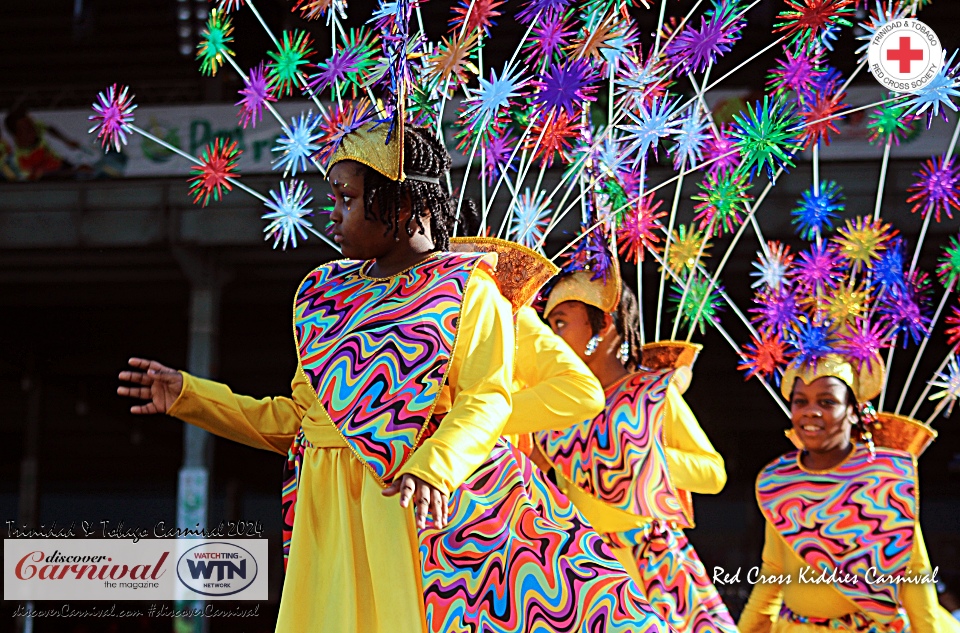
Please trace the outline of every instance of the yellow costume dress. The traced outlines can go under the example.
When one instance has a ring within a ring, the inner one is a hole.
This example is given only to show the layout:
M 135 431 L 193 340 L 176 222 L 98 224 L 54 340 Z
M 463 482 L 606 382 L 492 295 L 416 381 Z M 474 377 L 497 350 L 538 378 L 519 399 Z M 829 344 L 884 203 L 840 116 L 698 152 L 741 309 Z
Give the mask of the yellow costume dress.
M 725 486 L 726 476 L 722 457 L 716 452 L 676 387 L 670 384 L 671 372 L 640 372 L 632 374 L 606 390 L 606 410 L 594 419 L 565 430 L 537 434 L 540 448 L 554 467 L 558 485 L 595 529 L 605 536 L 618 559 L 630 573 L 660 616 L 678 631 L 736 631 L 733 622 L 696 553 L 680 528 L 692 526 L 688 492 L 715 494 Z
M 363 262 L 338 262 L 322 266 L 304 280 L 295 303 L 295 330 L 300 365 L 293 382 L 293 397 L 257 399 L 232 394 L 226 386 L 185 375 L 184 391 L 169 413 L 217 434 L 255 447 L 287 453 L 293 476 L 284 487 L 284 513 L 292 533 L 277 631 L 325 630 L 375 632 L 476 631 L 667 631 L 620 566 L 574 512 L 546 514 L 547 491 L 533 475 L 530 463 L 499 436 L 510 411 L 514 344 L 512 314 L 489 274 L 487 255 L 443 254 L 388 279 L 367 278 Z M 385 483 L 408 472 L 451 494 L 451 523 L 443 530 L 416 530 L 411 510 L 380 494 Z
M 960 626 L 937 602 L 935 584 L 931 580 L 932 569 L 910 496 L 917 497 L 913 457 L 901 451 L 877 448 L 878 462 L 887 459 L 902 466 L 902 478 L 880 470 L 875 462 L 867 462 L 867 449 L 860 443 L 845 461 L 829 472 L 804 471 L 805 477 L 779 483 L 780 495 L 791 494 L 814 506 L 805 513 L 811 526 L 820 522 L 820 531 L 831 531 L 831 542 L 856 544 L 838 551 L 852 553 L 859 559 L 822 557 L 821 541 L 807 534 L 802 540 L 797 525 L 775 513 L 781 530 L 789 532 L 790 544 L 768 517 L 765 524 L 765 540 L 760 571 L 753 570 L 747 580 L 756 583 L 738 624 L 741 633 L 819 633 L 833 630 L 878 633 L 907 630 L 913 633 L 960 633 Z M 870 482 L 883 497 L 877 497 L 866 490 L 859 502 L 844 499 L 842 490 L 829 490 L 829 481 L 818 482 L 818 490 L 810 489 L 813 477 L 830 477 L 831 473 L 842 482 L 843 491 L 854 487 L 851 482 Z M 863 505 L 872 498 L 880 498 L 884 504 L 870 511 L 869 527 L 858 528 L 858 516 L 850 512 L 847 524 L 827 521 L 830 513 L 840 517 L 842 508 Z M 879 560 L 892 554 L 870 546 L 883 528 L 891 536 L 899 529 L 901 535 L 884 539 L 885 549 L 896 549 L 897 559 L 892 565 Z M 795 451 L 772 463 L 764 472 L 775 471 L 777 465 L 802 469 Z M 881 573 L 923 581 L 896 586 L 882 582 Z M 888 494 L 897 484 L 906 486 L 906 505 Z M 782 473 L 773 472 L 758 479 L 758 486 L 784 478 Z M 795 549 L 803 539 L 805 552 L 816 564 L 811 566 Z M 882 593 L 871 600 L 862 581 L 873 580 L 872 590 Z M 860 583 L 845 575 L 858 572 L 862 579 Z M 867 579 L 867 568 L 878 567 Z M 895 508 L 910 508 L 910 512 L 899 513 Z M 788 516 L 797 518 L 796 509 Z M 840 573 L 829 577 L 835 568 Z
M 764 467 L 757 479 L 757 501 L 766 522 L 762 566 L 746 580 L 756 583 L 739 621 L 740 633 L 825 633 L 830 630 L 863 633 L 960 633 L 960 625 L 937 602 L 933 573 L 918 520 L 919 494 L 915 453 L 883 445 L 898 436 L 880 422 L 886 413 L 865 428 L 881 434 L 875 447 L 872 433 L 864 434 L 840 463 L 828 470 L 810 470 L 802 464 L 802 450 L 791 451 Z M 795 382 L 799 377 L 808 385 L 819 378 L 834 377 L 847 385 L 859 403 L 866 403 L 881 393 L 885 365 L 880 357 L 859 365 L 839 353 L 829 353 L 813 362 L 787 365 L 781 381 L 781 394 L 790 401 Z M 794 443 L 802 447 L 802 442 L 794 434 Z

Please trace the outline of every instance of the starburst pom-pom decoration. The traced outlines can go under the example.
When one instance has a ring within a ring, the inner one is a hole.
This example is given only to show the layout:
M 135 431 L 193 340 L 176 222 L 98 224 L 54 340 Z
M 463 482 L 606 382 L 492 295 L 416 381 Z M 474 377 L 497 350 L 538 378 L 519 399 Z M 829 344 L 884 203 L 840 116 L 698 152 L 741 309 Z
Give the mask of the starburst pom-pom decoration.
M 837 346 L 839 352 L 855 362 L 858 371 L 865 367 L 868 371 L 872 371 L 879 360 L 879 353 L 881 349 L 889 346 L 889 340 L 886 328 L 880 323 L 870 323 L 868 319 L 864 318 L 856 321 L 854 325 L 839 335 L 840 342 Z
M 279 191 L 271 190 L 269 199 L 264 205 L 270 210 L 261 217 L 269 222 L 264 231 L 266 240 L 273 239 L 273 248 L 282 243 L 284 251 L 288 245 L 297 246 L 298 238 L 306 240 L 308 231 L 319 237 L 320 235 L 313 227 L 312 223 L 306 219 L 313 211 L 308 207 L 312 201 L 311 190 L 304 182 L 294 179 L 279 184 Z
M 524 46 L 528 56 L 527 61 L 532 64 L 548 64 L 558 61 L 563 51 L 574 34 L 567 13 L 559 11 L 543 14 L 534 26 L 529 40 Z
M 952 288 L 956 281 L 960 275 L 960 242 L 956 236 L 953 236 L 941 255 L 937 269 L 937 275 L 941 282 L 945 287 Z
M 793 262 L 793 255 L 788 246 L 776 241 L 770 241 L 766 252 L 758 251 L 758 261 L 752 264 L 757 270 L 750 273 L 750 276 L 758 278 L 751 284 L 752 288 L 759 288 L 776 290 L 786 283 L 788 272 Z
M 537 248 L 544 237 L 545 231 L 550 219 L 551 211 L 545 200 L 547 192 L 540 190 L 534 196 L 528 188 L 517 199 L 515 203 L 509 231 L 512 239 L 520 244 L 529 248 Z
M 942 212 L 952 219 L 952 210 L 960 208 L 960 167 L 954 167 L 954 157 L 945 158 L 941 156 L 931 158 L 923 164 L 920 171 L 914 174 L 919 180 L 907 190 L 912 194 L 907 200 L 908 203 L 915 203 L 911 209 L 913 213 L 920 212 L 924 219 L 933 212 L 935 221 L 940 222 Z
M 907 139 L 914 130 L 916 123 L 915 117 L 907 114 L 908 106 L 902 102 L 882 103 L 870 113 L 867 125 L 869 132 L 868 139 L 869 143 L 891 142 L 899 147 L 900 142 Z M 885 100 L 890 98 L 890 94 L 885 94 Z
M 687 280 L 688 287 L 684 293 L 684 288 L 676 283 L 672 284 L 672 292 L 669 298 L 680 318 L 680 323 L 685 327 L 699 329 L 701 334 L 706 333 L 706 327 L 718 324 L 722 303 L 720 293 L 722 289 L 719 285 L 711 287 L 711 279 L 694 272 Z
M 463 32 L 468 34 L 475 33 L 489 36 L 491 27 L 496 25 L 494 19 L 502 15 L 499 9 L 505 0 L 460 0 L 459 4 L 453 8 L 453 16 L 450 21 L 450 31 L 458 33 Z
M 932 393 L 928 399 L 932 400 L 946 399 L 947 407 L 943 417 L 950 417 L 955 404 L 960 394 L 960 365 L 955 355 L 951 355 L 946 369 L 938 373 L 929 383 L 930 387 L 941 390 Z
M 272 93 L 267 80 L 265 63 L 261 63 L 250 70 L 248 75 L 243 77 L 244 87 L 240 89 L 239 94 L 241 98 L 235 105 L 240 107 L 238 115 L 241 125 L 245 129 L 249 123 L 254 128 L 262 119 L 264 110 L 268 102 L 276 102 L 276 98 Z
M 796 261 L 793 275 L 794 279 L 799 285 L 804 290 L 818 296 L 836 286 L 843 263 L 834 244 L 826 242 L 819 244 L 813 244 L 809 250 L 800 253 Z
M 833 228 L 833 223 L 844 209 L 844 197 L 838 184 L 832 181 L 822 181 L 819 187 L 819 191 L 813 186 L 803 192 L 796 208 L 790 213 L 793 217 L 792 222 L 796 226 L 798 235 L 805 240 L 813 240 Z
M 736 145 L 736 139 L 729 134 L 729 124 L 722 124 L 715 133 L 710 134 L 704 144 L 703 151 L 703 164 L 706 164 L 706 169 L 708 173 L 720 176 L 729 176 L 737 170 L 741 163 L 741 158 Z
M 219 201 L 224 194 L 232 189 L 230 179 L 239 177 L 237 166 L 241 152 L 238 148 L 238 141 L 229 141 L 225 139 L 217 138 L 202 151 L 200 158 L 200 164 L 192 168 L 193 177 L 187 181 L 191 185 L 190 194 L 194 195 L 193 203 L 206 207 L 212 197 L 215 201 Z
M 655 200 L 652 193 L 637 199 L 632 211 L 624 214 L 623 221 L 617 232 L 617 238 L 620 254 L 629 262 L 635 263 L 644 261 L 644 254 L 648 250 L 654 253 L 659 252 L 660 237 L 656 233 L 659 224 L 659 220 L 667 215 L 666 211 L 659 211 L 663 200 Z
M 908 8 L 899 1 L 890 4 L 887 0 L 876 0 L 875 8 L 870 11 L 867 20 L 863 21 L 858 24 L 859 33 L 855 39 L 864 43 L 854 52 L 860 56 L 859 62 L 867 67 L 869 49 L 871 40 L 888 24 L 894 20 L 898 20 L 908 16 Z M 867 0 L 864 4 L 870 4 Z
M 119 152 L 122 145 L 127 145 L 127 136 L 132 133 L 133 113 L 137 106 L 132 103 L 133 94 L 128 97 L 128 87 L 124 86 L 119 89 L 116 83 L 99 93 L 96 101 L 93 105 L 94 114 L 87 118 L 95 124 L 88 130 L 88 134 L 95 132 L 105 150 L 112 146 Z
M 793 355 L 789 348 L 778 333 L 761 333 L 760 337 L 751 336 L 751 342 L 743 346 L 741 350 L 741 360 L 738 366 L 740 370 L 745 372 L 745 379 L 756 377 L 760 379 L 773 378 L 778 385 L 780 376 L 778 369 L 788 364 Z
M 578 113 L 586 101 L 593 101 L 597 86 L 593 84 L 593 71 L 589 63 L 582 59 L 573 59 L 565 62 L 552 64 L 534 83 L 536 88 L 532 97 L 534 105 L 545 113 L 564 112 L 569 118 Z
M 479 70 L 475 63 L 478 47 L 479 33 L 474 30 L 464 38 L 454 37 L 443 37 L 440 43 L 432 54 L 426 56 L 426 63 L 427 77 L 438 83 L 444 93 L 449 97 L 455 89 L 467 83 L 471 77 L 476 75 Z
M 671 64 L 679 65 L 680 71 L 684 74 L 703 72 L 721 56 L 730 51 L 733 45 L 739 40 L 744 22 L 741 17 L 741 10 L 737 2 L 720 2 L 702 16 L 699 27 L 694 26 L 695 22 L 690 20 L 674 37 L 663 53 L 671 60 Z
M 898 232 L 889 225 L 879 220 L 873 220 L 863 217 L 858 217 L 853 219 L 848 219 L 844 227 L 840 228 L 837 235 L 833 240 L 838 247 L 839 255 L 853 265 L 854 271 L 860 270 L 860 265 L 872 270 L 874 262 L 880 257 L 880 252 L 886 248 L 886 243 Z
M 709 256 L 707 252 L 711 246 L 704 231 L 694 229 L 692 226 L 680 225 L 673 233 L 672 241 L 667 254 L 667 263 L 671 270 L 679 274 L 684 271 L 693 269 L 698 260 Z
M 525 86 L 530 79 L 522 77 L 520 68 L 503 70 L 499 78 L 495 70 L 491 70 L 489 81 L 479 76 L 478 81 L 479 87 L 475 89 L 467 87 L 458 124 L 472 135 L 489 133 L 492 129 L 502 127 L 505 123 L 504 118 L 506 114 L 515 104 L 515 100 L 523 96 Z
M 909 113 L 917 115 L 927 114 L 927 128 L 931 126 L 934 118 L 941 114 L 941 107 L 943 108 L 942 117 L 947 121 L 947 109 L 957 112 L 959 107 L 953 101 L 953 97 L 960 97 L 960 81 L 957 77 L 959 67 L 953 65 L 957 52 L 956 50 L 948 61 L 944 50 L 943 55 L 943 63 L 938 73 L 932 81 L 922 88 L 912 93 L 907 100 Z
M 906 253 L 906 247 L 902 238 L 896 237 L 888 242 L 886 248 L 874 264 L 872 275 L 873 280 L 880 295 L 889 292 L 900 290 L 905 287 L 906 280 L 904 268 Z
M 340 19 L 346 19 L 346 0 L 298 0 L 291 11 L 300 11 L 302 19 L 309 20 L 315 20 L 326 15 L 335 13 Z
M 815 366 L 818 361 L 825 356 L 836 351 L 835 346 L 836 340 L 830 327 L 825 324 L 818 324 L 807 322 L 800 322 L 790 336 L 788 341 L 795 355 L 795 362 L 807 366 Z
M 771 288 L 759 291 L 754 298 L 754 307 L 750 309 L 752 323 L 760 331 L 766 333 L 778 333 L 783 334 L 793 330 L 801 316 L 801 311 L 793 288 L 787 285 L 782 285 L 777 288 Z
M 805 44 L 800 44 L 795 49 L 790 46 L 783 46 L 784 58 L 777 60 L 777 67 L 773 69 L 767 77 L 767 85 L 773 88 L 775 95 L 784 95 L 792 91 L 798 95 L 806 95 L 810 93 L 815 85 L 817 76 L 822 70 L 822 51 L 816 49 Z
M 625 151 L 634 157 L 634 163 L 638 165 L 651 149 L 656 157 L 658 145 L 661 139 L 665 139 L 677 133 L 680 122 L 674 117 L 675 101 L 671 101 L 667 96 L 653 100 L 649 105 L 641 104 L 637 111 L 627 110 L 626 112 L 631 122 L 619 126 L 623 133 L 622 139 L 626 145 Z
M 580 237 L 569 254 L 562 269 L 562 272 L 591 271 L 593 280 L 602 279 L 606 281 L 613 270 L 613 256 L 608 249 L 604 234 L 596 227 L 592 227 L 582 223 Z
M 713 136 L 709 130 L 710 126 L 710 121 L 702 115 L 699 106 L 695 105 L 689 109 L 682 119 L 675 136 L 676 143 L 672 149 L 674 168 L 679 170 L 683 165 L 692 166 L 703 159 L 703 147 L 707 140 Z
M 245 0 L 218 0 L 217 5 L 217 9 L 223 13 L 228 14 L 238 10 L 244 5 Z
M 915 345 L 930 335 L 931 313 L 931 283 L 927 273 L 916 270 L 904 278 L 902 286 L 893 288 L 880 297 L 878 311 L 889 322 L 892 333 L 896 335 L 904 334 L 904 348 L 911 339 Z
M 571 150 L 573 141 L 580 135 L 580 124 L 578 119 L 572 119 L 562 112 L 554 116 L 549 116 L 547 120 L 534 125 L 525 145 L 526 149 L 533 150 L 534 159 L 539 159 L 543 167 L 547 168 L 551 167 L 556 157 L 564 155 Z
M 346 136 L 356 131 L 376 117 L 376 110 L 365 97 L 354 100 L 345 101 L 341 104 L 333 104 L 326 110 L 318 124 L 319 138 L 315 141 L 319 148 L 315 150 L 314 157 L 322 164 L 326 164 L 340 146 Z
M 960 307 L 954 305 L 951 309 L 951 313 L 945 317 L 945 324 L 950 326 L 943 331 L 947 340 L 947 344 L 953 347 L 957 346 L 960 341 Z
M 842 101 L 845 94 L 816 90 L 813 95 L 801 100 L 800 115 L 803 122 L 800 133 L 803 140 L 805 149 L 814 144 L 830 145 L 830 133 L 839 134 L 840 130 L 836 126 L 836 122 L 842 117 L 838 113 L 842 112 L 846 106 Z
M 699 184 L 701 191 L 692 198 L 699 203 L 694 206 L 695 212 L 694 221 L 699 222 L 699 229 L 707 230 L 716 235 L 722 235 L 726 232 L 731 232 L 743 221 L 740 213 L 745 212 L 750 201 L 749 188 L 745 175 L 735 173 L 727 176 L 708 174 L 705 180 Z
M 215 8 L 210 14 L 198 45 L 197 59 L 201 61 L 200 69 L 202 74 L 209 76 L 215 76 L 218 70 L 225 62 L 226 57 L 235 55 L 228 45 L 233 41 L 232 33 L 233 29 L 231 17 L 225 15 Z
M 817 310 L 824 316 L 830 319 L 835 326 L 839 326 L 852 322 L 865 315 L 868 307 L 869 292 L 862 283 L 857 285 L 855 281 L 851 284 L 840 283 L 830 292 L 815 302 Z
M 284 31 L 278 51 L 268 51 L 268 55 L 273 61 L 268 64 L 268 75 L 271 87 L 278 96 L 287 96 L 292 95 L 294 86 L 298 85 L 301 79 L 301 73 L 309 63 L 309 57 L 313 53 L 310 36 L 304 31 Z
M 300 113 L 299 119 L 295 117 L 277 140 L 277 145 L 271 149 L 280 155 L 273 161 L 274 169 L 284 169 L 284 177 L 289 173 L 296 175 L 298 171 L 305 171 L 314 154 L 321 149 L 319 142 L 324 135 L 320 127 L 320 116 L 309 111 Z
M 765 170 L 769 178 L 773 181 L 775 168 L 786 169 L 794 166 L 792 158 L 802 145 L 795 135 L 798 122 L 794 109 L 783 99 L 772 100 L 766 95 L 762 103 L 758 102 L 752 106 L 748 104 L 746 114 L 740 113 L 733 115 L 736 122 L 730 133 L 737 139 L 736 146 L 740 152 L 743 162 L 740 169 L 748 172 L 752 180 L 761 169 Z
M 846 18 L 853 15 L 855 10 L 854 0 L 785 0 L 789 8 L 781 12 L 777 17 L 782 20 L 774 25 L 774 33 L 783 33 L 793 42 L 808 42 L 819 38 L 826 28 L 832 26 L 852 26 L 851 22 Z

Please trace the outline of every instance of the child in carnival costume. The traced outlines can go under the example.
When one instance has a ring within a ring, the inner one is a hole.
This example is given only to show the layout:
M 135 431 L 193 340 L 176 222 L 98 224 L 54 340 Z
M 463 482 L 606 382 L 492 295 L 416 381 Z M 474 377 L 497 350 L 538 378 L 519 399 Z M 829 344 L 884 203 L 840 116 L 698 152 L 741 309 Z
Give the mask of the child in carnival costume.
M 514 357 L 513 315 L 494 278 L 498 257 L 484 253 L 451 253 L 446 249 L 455 206 L 442 181 L 451 159 L 433 134 L 403 123 L 402 113 L 392 121 L 372 120 L 343 135 L 327 166 L 334 193 L 333 234 L 348 259 L 320 266 L 303 280 L 294 303 L 294 328 L 298 365 L 290 397 L 256 399 L 233 394 L 227 386 L 169 369 L 152 361 L 132 359 L 135 370 L 120 375 L 134 387 L 120 387 L 120 393 L 150 401 L 132 409 L 134 413 L 166 413 L 237 442 L 289 455 L 289 477 L 283 491 L 289 555 L 277 630 L 398 631 L 669 631 L 598 537 L 571 509 L 567 520 L 543 516 L 543 481 L 532 476 L 533 466 L 517 449 L 498 439 L 511 412 Z M 400 504 L 386 497 L 400 494 Z
M 614 553 L 644 590 L 644 594 L 664 620 L 680 632 L 736 631 L 734 623 L 702 564 L 682 530 L 693 526 L 690 492 L 717 494 L 727 481 L 724 464 L 681 395 L 690 382 L 690 367 L 700 346 L 689 344 L 651 344 L 642 349 L 638 334 L 639 309 L 635 295 L 622 284 L 615 259 L 606 273 L 569 269 L 547 293 L 544 315 L 555 332 L 567 341 L 599 379 L 605 390 L 605 409 L 597 416 L 565 429 L 537 433 L 537 447 L 549 465 L 552 477 L 613 549 Z M 661 369 L 654 370 L 642 365 L 644 352 L 650 362 L 656 360 Z
M 741 351 L 748 377 L 780 379 L 780 393 L 788 401 L 791 426 L 787 433 L 796 448 L 774 460 L 757 476 L 756 498 L 765 522 L 765 540 L 758 580 L 738 623 L 741 633 L 815 633 L 833 631 L 868 633 L 946 633 L 960 631 L 956 621 L 937 603 L 936 582 L 919 523 L 919 490 L 916 459 L 937 434 L 926 424 L 900 414 L 874 410 L 870 401 L 890 390 L 880 349 L 893 347 L 899 335 L 919 341 L 930 335 L 931 322 L 927 312 L 927 274 L 916 269 L 904 270 L 905 247 L 890 226 L 877 219 L 859 218 L 849 221 L 829 241 L 817 236 L 816 243 L 795 259 L 783 246 L 772 242 L 769 250 L 778 253 L 784 275 L 766 278 L 755 296 L 754 323 L 760 333 Z M 818 273 L 825 268 L 833 271 L 828 277 Z

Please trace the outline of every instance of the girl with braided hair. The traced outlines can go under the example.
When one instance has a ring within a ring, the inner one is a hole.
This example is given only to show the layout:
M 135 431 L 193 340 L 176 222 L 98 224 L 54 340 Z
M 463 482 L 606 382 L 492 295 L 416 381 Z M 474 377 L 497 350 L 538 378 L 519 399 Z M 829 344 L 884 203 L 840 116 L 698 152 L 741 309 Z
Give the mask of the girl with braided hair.
M 605 389 L 605 409 L 595 418 L 563 430 L 537 433 L 537 447 L 551 466 L 551 477 L 608 543 L 660 616 L 677 631 L 698 633 L 717 632 L 736 633 L 736 627 L 704 567 L 681 528 L 693 527 L 689 493 L 717 494 L 727 481 L 723 462 L 680 394 L 689 380 L 688 367 L 657 372 L 642 366 L 639 336 L 639 309 L 635 295 L 621 284 L 616 265 L 607 281 L 584 269 L 563 275 L 548 293 L 544 314 L 553 329 L 581 356 Z
M 755 495 L 766 524 L 761 568 L 754 568 L 754 588 L 738 623 L 741 633 L 825 633 L 832 630 L 866 633 L 958 633 L 960 626 L 937 602 L 936 582 L 919 524 L 916 456 L 908 451 L 874 442 L 871 400 L 880 394 L 884 380 L 884 363 L 878 354 L 863 364 L 840 353 L 829 353 L 813 362 L 793 362 L 784 370 L 780 391 L 790 403 L 791 430 L 787 433 L 799 448 L 772 461 L 758 475 Z M 898 422 L 887 418 L 881 427 Z
M 172 370 L 153 361 L 131 359 L 135 371 L 122 372 L 120 394 L 147 400 L 133 413 L 165 413 L 235 441 L 288 455 L 283 501 L 287 564 L 277 630 L 388 633 L 565 631 L 664 632 L 668 630 L 609 551 L 570 506 L 545 518 L 539 488 L 530 488 L 530 463 L 499 437 L 510 413 L 514 344 L 512 309 L 495 282 L 496 255 L 446 251 L 454 205 L 442 181 L 451 159 L 429 132 L 404 124 L 368 123 L 344 136 L 330 158 L 328 176 L 335 196 L 331 230 L 346 259 L 321 265 L 304 278 L 295 297 L 293 321 L 298 364 L 290 397 L 256 399 L 237 395 L 224 385 Z

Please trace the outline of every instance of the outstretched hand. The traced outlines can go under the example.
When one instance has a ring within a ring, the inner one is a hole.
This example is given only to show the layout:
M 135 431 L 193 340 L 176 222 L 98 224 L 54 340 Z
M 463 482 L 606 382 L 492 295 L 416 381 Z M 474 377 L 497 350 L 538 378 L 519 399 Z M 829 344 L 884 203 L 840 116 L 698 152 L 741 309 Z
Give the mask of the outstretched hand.
M 439 489 L 413 475 L 406 474 L 395 480 L 381 493 L 385 496 L 392 496 L 400 494 L 400 507 L 408 507 L 412 498 L 413 501 L 417 527 L 421 530 L 427 528 L 427 516 L 432 512 L 436 529 L 441 529 L 447 525 L 449 517 L 448 495 Z
M 132 358 L 128 361 L 130 366 L 141 371 L 124 371 L 119 374 L 119 379 L 124 382 L 133 383 L 138 386 L 120 385 L 117 390 L 118 395 L 149 401 L 145 404 L 135 405 L 130 408 L 132 414 L 166 414 L 183 389 L 183 379 L 180 373 L 155 361 L 137 358 Z

